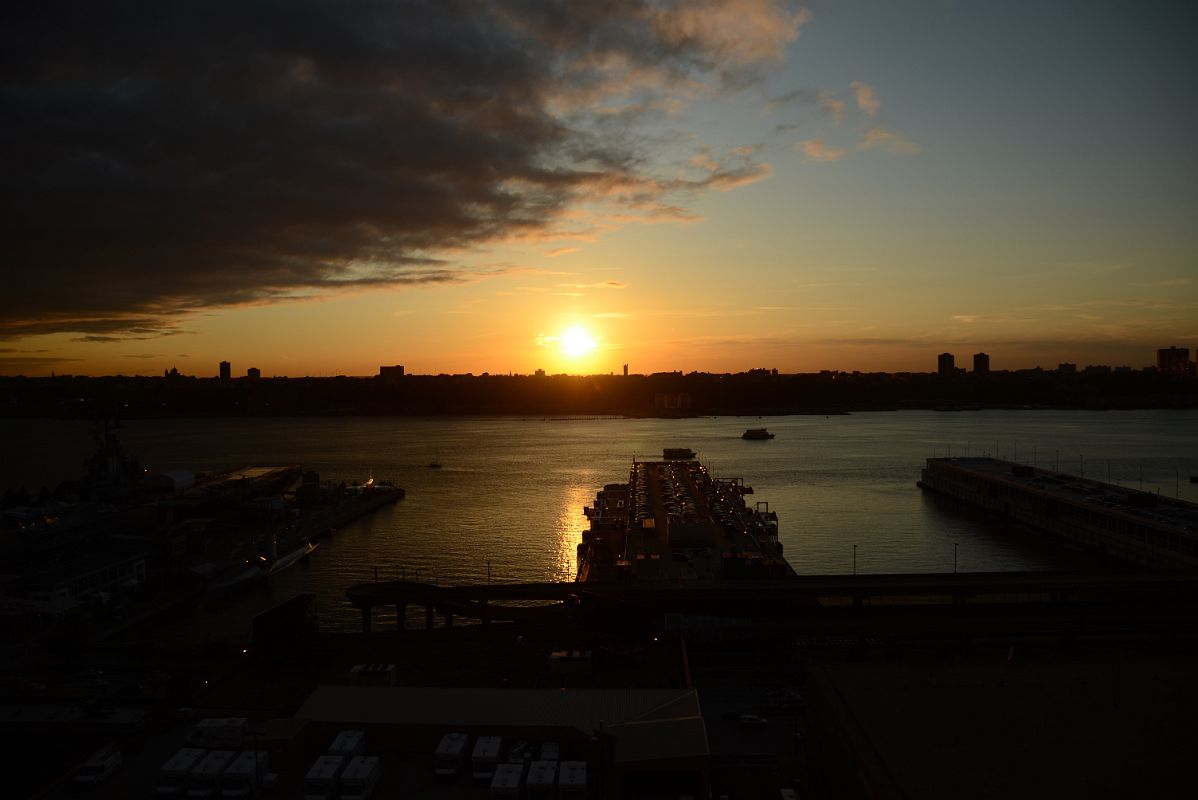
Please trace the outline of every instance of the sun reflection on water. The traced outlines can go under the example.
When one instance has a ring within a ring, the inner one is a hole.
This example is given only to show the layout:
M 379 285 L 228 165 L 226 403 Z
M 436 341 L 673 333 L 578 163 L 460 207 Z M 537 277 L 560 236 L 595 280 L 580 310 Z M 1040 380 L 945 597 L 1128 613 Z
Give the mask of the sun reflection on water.
M 591 503 L 599 487 L 577 484 L 567 489 L 562 496 L 562 502 L 559 507 L 556 522 L 556 542 L 553 546 L 554 550 L 552 562 L 557 573 L 557 580 L 566 581 L 573 581 L 577 573 L 577 545 L 581 540 L 581 534 L 588 524 L 583 512 L 583 507 Z

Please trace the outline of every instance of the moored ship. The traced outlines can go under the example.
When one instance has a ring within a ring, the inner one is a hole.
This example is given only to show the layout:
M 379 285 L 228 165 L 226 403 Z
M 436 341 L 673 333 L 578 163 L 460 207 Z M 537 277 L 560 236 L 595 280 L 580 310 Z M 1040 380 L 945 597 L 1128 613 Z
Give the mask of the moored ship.
M 743 433 L 741 438 L 747 440 L 767 440 L 775 438 L 775 434 L 769 433 L 766 428 L 749 428 Z
M 672 457 L 677 448 L 669 448 L 661 461 L 635 461 L 627 483 L 606 484 L 597 494 L 593 505 L 583 509 L 591 523 L 578 547 L 578 581 L 667 582 L 793 577 L 795 572 L 785 560 L 777 534 L 777 515 L 761 502 L 755 510 L 747 507 L 743 496 L 753 491 L 739 479 L 716 479 L 699 460 Z

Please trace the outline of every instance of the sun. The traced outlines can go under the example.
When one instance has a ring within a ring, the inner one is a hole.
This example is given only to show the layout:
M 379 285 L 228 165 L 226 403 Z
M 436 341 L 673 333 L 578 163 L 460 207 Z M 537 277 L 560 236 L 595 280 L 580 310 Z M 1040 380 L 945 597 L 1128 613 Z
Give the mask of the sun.
M 582 326 L 574 326 L 563 332 L 559 339 L 561 349 L 564 355 L 570 358 L 578 358 L 590 354 L 596 347 L 596 341 Z

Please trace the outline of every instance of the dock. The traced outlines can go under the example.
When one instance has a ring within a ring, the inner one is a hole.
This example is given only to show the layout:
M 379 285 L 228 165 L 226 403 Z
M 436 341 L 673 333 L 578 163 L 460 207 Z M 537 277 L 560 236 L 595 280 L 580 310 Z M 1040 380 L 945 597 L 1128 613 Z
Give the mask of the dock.
M 1198 505 L 1152 493 L 999 459 L 979 458 L 929 458 L 917 485 L 928 491 L 958 500 L 1034 531 L 1128 562 L 1153 569 L 1193 569 L 1198 566 Z

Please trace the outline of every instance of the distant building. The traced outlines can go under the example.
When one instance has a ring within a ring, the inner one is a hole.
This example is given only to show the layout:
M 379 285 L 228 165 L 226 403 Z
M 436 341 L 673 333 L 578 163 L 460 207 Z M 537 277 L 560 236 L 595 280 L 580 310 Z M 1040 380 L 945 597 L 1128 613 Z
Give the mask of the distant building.
M 689 393 L 656 393 L 654 399 L 654 406 L 655 410 L 681 410 L 690 409 L 691 405 L 691 398 Z
M 378 378 L 384 380 L 397 380 L 403 378 L 405 374 L 405 369 L 403 365 L 395 365 L 393 366 L 380 366 Z
M 984 374 L 990 372 L 990 358 L 987 353 L 978 353 L 973 356 L 973 372 L 979 374 Z
M 1059 364 L 1057 370 L 1059 373 L 1066 374 L 1075 374 L 1077 371 L 1077 365 L 1074 363 L 1065 362 Z
M 629 366 L 626 362 L 623 366 L 623 377 L 627 377 L 629 373 Z
M 545 377 L 545 371 L 542 369 L 537 369 L 534 373 L 535 377 L 541 378 Z
M 255 380 L 261 378 L 261 373 L 259 368 L 253 367 L 249 367 L 246 374 L 247 379 Z
M 231 376 L 231 364 L 227 361 L 221 361 L 219 364 L 219 376 L 221 380 L 230 380 Z
M 938 374 L 943 375 L 948 375 L 955 374 L 955 358 L 953 354 L 949 353 L 943 353 L 938 356 Z
M 1176 377 L 1193 377 L 1195 373 L 1193 362 L 1189 362 L 1189 348 L 1170 347 L 1157 350 L 1157 369 L 1161 372 Z

